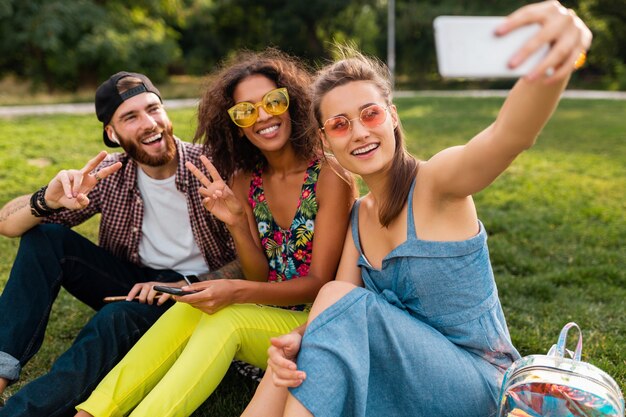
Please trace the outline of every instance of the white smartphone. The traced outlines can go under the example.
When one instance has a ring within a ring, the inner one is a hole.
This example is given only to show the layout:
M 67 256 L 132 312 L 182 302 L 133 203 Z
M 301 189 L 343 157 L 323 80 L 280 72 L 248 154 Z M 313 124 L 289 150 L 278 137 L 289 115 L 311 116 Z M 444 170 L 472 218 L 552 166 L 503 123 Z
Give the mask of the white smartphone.
M 495 29 L 503 21 L 505 17 L 461 16 L 438 16 L 433 22 L 439 74 L 445 78 L 517 78 L 528 73 L 545 57 L 549 50 L 549 44 L 544 45 L 519 66 L 513 69 L 509 68 L 508 63 L 513 56 L 540 28 L 538 24 L 533 24 L 521 27 L 503 36 L 495 36 Z

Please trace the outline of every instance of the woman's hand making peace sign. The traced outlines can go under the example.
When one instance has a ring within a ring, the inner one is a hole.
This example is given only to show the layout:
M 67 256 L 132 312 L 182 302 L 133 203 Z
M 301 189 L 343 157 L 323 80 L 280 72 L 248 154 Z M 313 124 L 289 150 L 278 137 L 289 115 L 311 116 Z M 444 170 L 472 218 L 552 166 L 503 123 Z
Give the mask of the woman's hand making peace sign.
M 242 219 L 245 218 L 245 211 L 242 205 L 226 182 L 221 177 L 217 170 L 207 157 L 203 155 L 200 158 L 211 178 L 208 177 L 203 173 L 192 163 L 188 161 L 185 165 L 201 183 L 203 186 L 199 188 L 199 192 L 203 198 L 203 203 L 204 207 L 220 220 L 230 227 L 241 223 Z

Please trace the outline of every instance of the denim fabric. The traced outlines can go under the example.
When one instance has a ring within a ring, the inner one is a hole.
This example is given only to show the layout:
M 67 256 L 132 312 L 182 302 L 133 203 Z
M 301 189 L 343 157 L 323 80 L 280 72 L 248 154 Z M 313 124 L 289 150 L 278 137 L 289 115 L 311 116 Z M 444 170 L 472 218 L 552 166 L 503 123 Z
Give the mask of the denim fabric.
M 380 271 L 371 266 L 361 250 L 358 232 L 358 201 L 354 208 L 352 218 L 353 239 L 360 254 L 359 264 L 365 288 L 356 288 L 314 319 L 305 331 L 297 366 L 308 374 L 301 386 L 292 390 L 293 395 L 316 417 L 334 416 L 374 417 L 434 416 L 485 417 L 495 415 L 499 388 L 504 370 L 520 356 L 512 344 L 501 307 L 490 263 L 485 229 L 479 221 L 479 234 L 465 241 L 447 242 L 423 241 L 416 236 L 411 197 L 408 199 L 407 240 L 389 253 L 383 260 Z
M 52 306 L 61 287 L 98 312 L 82 330 L 68 351 L 58 358 L 49 373 L 31 382 L 9 399 L 0 411 L 0 416 L 62 416 L 74 414 L 73 405 L 84 399 L 97 383 L 168 307 L 150 306 L 132 302 L 121 302 L 105 306 L 102 300 L 105 296 L 126 294 L 135 283 L 147 281 L 177 281 L 182 277 L 174 271 L 158 271 L 141 267 L 115 257 L 67 227 L 54 224 L 38 225 L 24 234 L 8 281 L 0 297 L 0 376 L 13 380 L 17 379 L 20 370 L 40 348 Z

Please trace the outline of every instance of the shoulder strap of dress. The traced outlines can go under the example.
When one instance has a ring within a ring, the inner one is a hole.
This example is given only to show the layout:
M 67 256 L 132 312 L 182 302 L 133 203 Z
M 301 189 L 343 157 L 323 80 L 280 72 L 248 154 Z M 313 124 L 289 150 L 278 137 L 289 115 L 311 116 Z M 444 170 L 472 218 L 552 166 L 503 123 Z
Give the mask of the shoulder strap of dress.
M 361 201 L 359 198 L 354 204 L 351 211 L 351 227 L 353 240 L 356 247 L 360 255 L 362 254 L 361 246 L 360 245 L 358 217 L 359 208 Z
M 407 219 L 407 240 L 416 239 L 416 232 L 413 211 L 413 198 L 414 190 L 416 182 L 416 178 L 414 178 L 412 183 L 408 194 Z
M 319 173 L 319 172 L 321 169 L 321 159 L 319 158 L 315 158 L 310 162 L 308 168 L 307 166 L 307 171 L 315 171 Z
M 321 160 L 318 158 L 312 160 L 309 164 L 306 170 L 306 174 L 302 190 L 300 191 L 304 191 L 305 185 L 309 184 L 312 188 L 313 192 L 316 193 L 318 180 L 321 169 Z
M 258 183 L 262 182 L 262 174 L 263 166 L 259 162 L 251 172 L 250 179 L 249 189 L 248 194 L 249 202 L 252 203 L 253 199 L 258 187 L 257 186 Z

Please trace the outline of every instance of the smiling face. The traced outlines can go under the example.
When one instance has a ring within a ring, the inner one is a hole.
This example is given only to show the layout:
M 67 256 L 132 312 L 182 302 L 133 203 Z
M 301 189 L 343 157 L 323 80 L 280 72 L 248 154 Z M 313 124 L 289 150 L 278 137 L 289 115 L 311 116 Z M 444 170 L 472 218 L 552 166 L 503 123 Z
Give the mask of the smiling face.
M 282 114 L 278 115 L 274 115 L 268 114 L 260 105 L 258 108 L 258 117 L 256 121 L 252 126 L 241 129 L 250 142 L 259 149 L 263 153 L 279 151 L 290 145 L 291 127 L 291 121 L 289 110 Z M 253 103 L 257 103 L 261 101 L 266 93 L 279 87 L 273 81 L 262 75 L 257 74 L 246 77 L 239 82 L 233 92 L 233 99 L 235 103 L 246 101 Z
M 110 138 L 117 139 L 124 150 L 135 160 L 139 163 L 151 167 L 161 167 L 173 162 L 176 155 L 176 148 L 173 133 L 172 125 L 166 113 L 158 96 L 152 93 L 142 93 L 128 99 L 119 106 L 112 117 L 110 124 L 105 127 Z
M 335 156 L 340 164 L 349 171 L 362 176 L 370 175 L 385 171 L 388 169 L 393 159 L 396 145 L 394 134 L 394 128 L 397 124 L 397 115 L 395 106 L 388 104 L 374 83 L 366 81 L 354 81 L 332 89 L 325 94 L 320 102 L 320 113 L 322 123 L 333 117 L 343 116 L 350 120 L 351 128 L 345 136 L 337 137 L 330 136 L 320 131 L 323 143 Z M 359 118 L 363 109 L 375 103 L 386 108 L 387 117 L 380 125 L 370 128 L 364 126 Z

